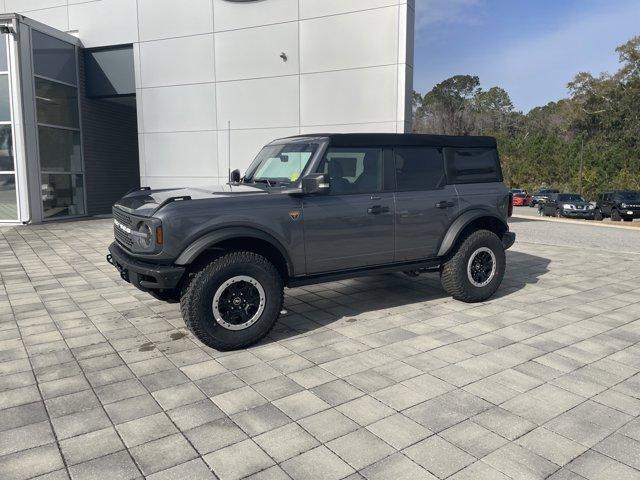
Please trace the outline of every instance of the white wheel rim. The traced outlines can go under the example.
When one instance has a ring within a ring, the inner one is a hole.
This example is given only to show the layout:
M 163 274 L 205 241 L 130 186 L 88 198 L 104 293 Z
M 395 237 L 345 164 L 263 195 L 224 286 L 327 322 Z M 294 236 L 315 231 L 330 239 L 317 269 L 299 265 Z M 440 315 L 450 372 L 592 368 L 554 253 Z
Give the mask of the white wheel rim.
M 496 258 L 494 252 L 487 247 L 480 247 L 471 254 L 467 264 L 467 273 L 468 279 L 472 285 L 479 288 L 487 286 L 492 281 L 495 276 L 497 265 Z
M 212 305 L 213 314 L 217 323 L 226 329 L 236 331 L 248 328 L 252 325 L 259 319 L 263 312 L 265 307 L 266 297 L 264 289 L 258 281 L 252 277 L 244 275 L 240 275 L 229 279 L 219 286 L 214 295 Z M 250 292 L 252 301 L 248 301 L 243 293 L 237 293 L 241 284 L 245 291 Z M 237 318 L 242 318 L 242 321 L 238 321 Z M 233 299 L 229 300 L 230 295 Z M 255 292 L 251 291 L 255 288 Z

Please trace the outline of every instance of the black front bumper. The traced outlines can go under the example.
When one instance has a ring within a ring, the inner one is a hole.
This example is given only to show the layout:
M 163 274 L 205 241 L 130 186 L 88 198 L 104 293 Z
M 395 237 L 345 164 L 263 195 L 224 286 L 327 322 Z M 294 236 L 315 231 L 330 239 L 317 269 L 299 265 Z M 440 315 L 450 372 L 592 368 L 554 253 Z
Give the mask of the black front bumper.
M 119 272 L 122 278 L 142 291 L 159 290 L 171 290 L 177 287 L 185 272 L 185 268 L 167 265 L 159 265 L 140 261 L 127 253 L 115 242 L 109 246 L 109 253 L 106 258 L 108 262 L 114 266 Z
M 562 215 L 567 218 L 594 219 L 595 214 L 595 210 L 586 210 L 582 211 L 574 210 L 562 210 Z

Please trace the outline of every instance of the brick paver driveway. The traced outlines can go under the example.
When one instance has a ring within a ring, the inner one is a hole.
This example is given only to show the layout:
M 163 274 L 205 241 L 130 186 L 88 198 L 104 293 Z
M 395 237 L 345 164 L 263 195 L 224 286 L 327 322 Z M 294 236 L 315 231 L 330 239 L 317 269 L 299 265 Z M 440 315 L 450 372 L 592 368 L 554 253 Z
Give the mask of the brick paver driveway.
M 396 274 L 346 281 L 287 291 L 285 315 L 267 342 L 245 351 L 222 353 L 204 347 L 186 331 L 177 306 L 161 303 L 125 284 L 103 258 L 112 234 L 110 220 L 94 220 L 0 230 L 0 480 L 21 479 L 46 474 L 48 479 L 123 479 L 145 477 L 156 479 L 240 478 L 349 479 L 533 479 L 537 478 L 611 480 L 640 478 L 640 256 L 617 257 L 586 250 L 518 243 L 508 254 L 509 268 L 499 296 L 486 304 L 466 305 L 445 297 L 434 274 L 413 279 Z

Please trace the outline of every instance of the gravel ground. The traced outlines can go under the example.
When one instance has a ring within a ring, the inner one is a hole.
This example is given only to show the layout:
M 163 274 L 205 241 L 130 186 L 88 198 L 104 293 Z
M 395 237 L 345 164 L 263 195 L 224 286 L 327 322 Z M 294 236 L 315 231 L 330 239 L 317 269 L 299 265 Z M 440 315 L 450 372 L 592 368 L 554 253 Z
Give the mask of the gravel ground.
M 629 253 L 640 254 L 640 231 L 626 228 L 608 228 L 591 223 L 579 224 L 551 221 L 531 220 L 523 218 L 513 218 L 509 221 L 511 229 L 517 234 L 517 242 L 521 242 L 559 246 L 570 246 L 580 248 L 589 248 L 618 253 Z

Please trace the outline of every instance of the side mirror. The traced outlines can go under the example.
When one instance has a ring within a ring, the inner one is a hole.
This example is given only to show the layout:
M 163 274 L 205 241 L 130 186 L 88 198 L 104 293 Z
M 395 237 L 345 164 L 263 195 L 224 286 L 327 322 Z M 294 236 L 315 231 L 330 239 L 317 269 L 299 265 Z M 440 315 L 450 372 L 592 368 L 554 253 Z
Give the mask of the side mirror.
M 241 178 L 239 169 L 236 169 L 231 172 L 230 171 L 229 181 L 232 183 L 239 183 Z
M 302 178 L 302 192 L 305 194 L 317 194 L 328 193 L 330 187 L 328 175 L 320 173 L 310 174 Z

